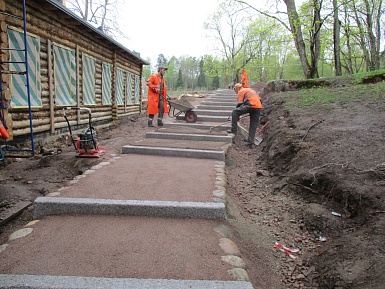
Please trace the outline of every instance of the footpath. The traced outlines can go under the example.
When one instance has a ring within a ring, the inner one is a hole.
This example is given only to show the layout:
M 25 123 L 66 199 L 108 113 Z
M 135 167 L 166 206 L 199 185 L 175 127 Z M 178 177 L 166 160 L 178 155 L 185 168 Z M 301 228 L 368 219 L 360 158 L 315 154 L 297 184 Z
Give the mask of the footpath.
M 234 136 L 226 132 L 230 127 L 229 118 L 237 100 L 232 90 L 219 90 L 200 101 L 194 110 L 198 116 L 196 123 L 187 123 L 182 114 L 165 122 L 163 127 L 144 134 L 144 139 L 122 146 L 122 155 L 109 162 L 103 162 L 80 175 L 58 191 L 36 199 L 34 205 L 34 220 L 21 229 L 11 234 L 8 243 L 0 245 L 0 288 L 61 288 L 65 289 L 126 288 L 195 288 L 252 289 L 240 250 L 232 240 L 231 232 L 227 226 L 225 156 Z

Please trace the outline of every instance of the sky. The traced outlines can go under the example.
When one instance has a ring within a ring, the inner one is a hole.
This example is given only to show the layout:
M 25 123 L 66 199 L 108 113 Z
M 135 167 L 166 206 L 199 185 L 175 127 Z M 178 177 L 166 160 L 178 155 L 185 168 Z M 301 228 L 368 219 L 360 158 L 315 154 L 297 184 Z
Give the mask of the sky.
M 130 39 L 118 39 L 116 40 L 130 50 L 140 53 L 140 57 L 145 60 L 150 59 L 154 66 L 159 54 L 163 54 L 168 59 L 172 56 L 180 57 L 185 55 L 199 58 L 206 54 L 213 54 L 213 40 L 206 37 L 209 32 L 203 28 L 203 24 L 207 21 L 209 15 L 214 13 L 218 4 L 218 0 L 195 0 L 191 1 L 181 0 L 147 0 L 141 1 L 135 0 L 127 1 L 120 5 L 118 24 L 121 31 Z

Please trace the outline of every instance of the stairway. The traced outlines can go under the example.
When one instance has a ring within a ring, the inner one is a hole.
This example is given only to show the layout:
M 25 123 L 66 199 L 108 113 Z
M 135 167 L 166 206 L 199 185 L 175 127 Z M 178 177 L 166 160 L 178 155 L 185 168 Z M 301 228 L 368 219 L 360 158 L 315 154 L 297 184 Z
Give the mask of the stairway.
M 21 230 L 5 247 L 0 247 L 1 262 L 0 267 L 0 288 L 199 288 L 225 288 L 249 289 L 253 287 L 249 280 L 239 248 L 232 240 L 232 234 L 227 226 L 225 156 L 233 137 L 225 132 L 230 127 L 229 117 L 236 103 L 234 92 L 229 90 L 219 90 L 201 101 L 196 107 L 198 118 L 196 123 L 186 123 L 182 116 L 166 120 L 164 126 L 146 133 L 142 139 L 122 146 L 122 155 L 109 162 L 103 162 L 74 179 L 69 186 L 48 196 L 37 198 L 34 205 L 34 221 Z

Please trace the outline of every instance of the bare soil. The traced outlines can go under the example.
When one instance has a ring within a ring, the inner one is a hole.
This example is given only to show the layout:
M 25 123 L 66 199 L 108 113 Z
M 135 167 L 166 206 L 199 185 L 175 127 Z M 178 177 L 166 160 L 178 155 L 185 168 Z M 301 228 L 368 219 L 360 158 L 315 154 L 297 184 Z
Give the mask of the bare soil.
M 236 136 L 234 143 L 227 152 L 227 186 L 229 223 L 247 264 L 247 271 L 255 288 L 384 288 L 385 250 L 383 246 L 385 238 L 385 105 L 383 101 L 361 97 L 348 103 L 336 102 L 329 107 L 286 109 L 287 104 L 294 100 L 285 98 L 283 93 L 268 93 L 263 96 L 264 107 L 261 118 L 261 124 L 270 121 L 265 130 L 263 142 L 251 150 L 247 148 L 240 134 Z M 101 146 L 107 149 L 101 158 L 76 158 L 74 149 L 64 137 L 56 140 L 43 142 L 45 149 L 62 149 L 62 154 L 40 155 L 26 159 L 9 159 L 6 168 L 0 164 L 0 213 L 21 200 L 33 201 L 37 197 L 55 191 L 92 166 L 120 154 L 122 146 L 129 140 L 141 139 L 148 128 L 146 115 L 118 122 L 109 128 L 98 130 L 98 138 Z M 0 244 L 5 243 L 8 235 L 32 219 L 32 206 L 14 220 L 0 227 Z M 295 262 L 288 254 L 274 247 L 276 241 L 285 246 L 298 249 Z M 264 85 L 253 87 L 261 92 Z

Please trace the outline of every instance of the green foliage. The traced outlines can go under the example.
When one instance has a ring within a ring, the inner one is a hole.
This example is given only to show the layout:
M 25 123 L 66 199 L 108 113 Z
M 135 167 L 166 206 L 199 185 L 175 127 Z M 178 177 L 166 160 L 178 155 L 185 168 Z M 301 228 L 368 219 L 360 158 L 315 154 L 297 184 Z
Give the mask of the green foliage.
M 179 69 L 177 82 L 176 86 L 177 90 L 178 88 L 182 88 L 184 87 L 182 74 L 181 69 Z
M 354 76 L 356 83 L 363 83 L 363 80 L 368 77 L 373 76 L 382 76 L 382 78 L 385 74 L 385 69 L 381 69 L 381 70 L 372 71 L 368 72 L 363 72 L 354 74 Z
M 207 84 L 204 70 L 203 66 L 204 62 L 202 58 L 199 64 L 199 72 L 197 84 L 198 88 L 206 88 Z
M 289 91 L 278 95 L 279 98 L 284 97 L 288 110 L 294 110 L 297 108 L 304 108 L 308 107 L 315 108 L 321 108 L 332 109 L 334 103 L 344 103 L 348 105 L 352 101 L 360 98 L 366 100 L 379 101 L 383 103 L 385 99 L 385 82 L 380 82 L 375 84 L 360 85 L 362 84 L 348 85 L 334 86 L 320 87 L 308 89 L 302 89 L 294 91 Z
M 157 60 L 157 68 L 159 65 L 163 65 L 165 66 L 168 62 L 164 55 L 163 54 L 159 54 Z
M 211 88 L 215 90 L 219 88 L 220 86 L 219 78 L 220 77 L 216 76 L 214 78 L 213 76 L 212 84 Z
M 148 79 L 151 74 L 151 69 L 150 65 L 147 65 L 143 66 L 143 68 L 142 77 L 146 80 Z

